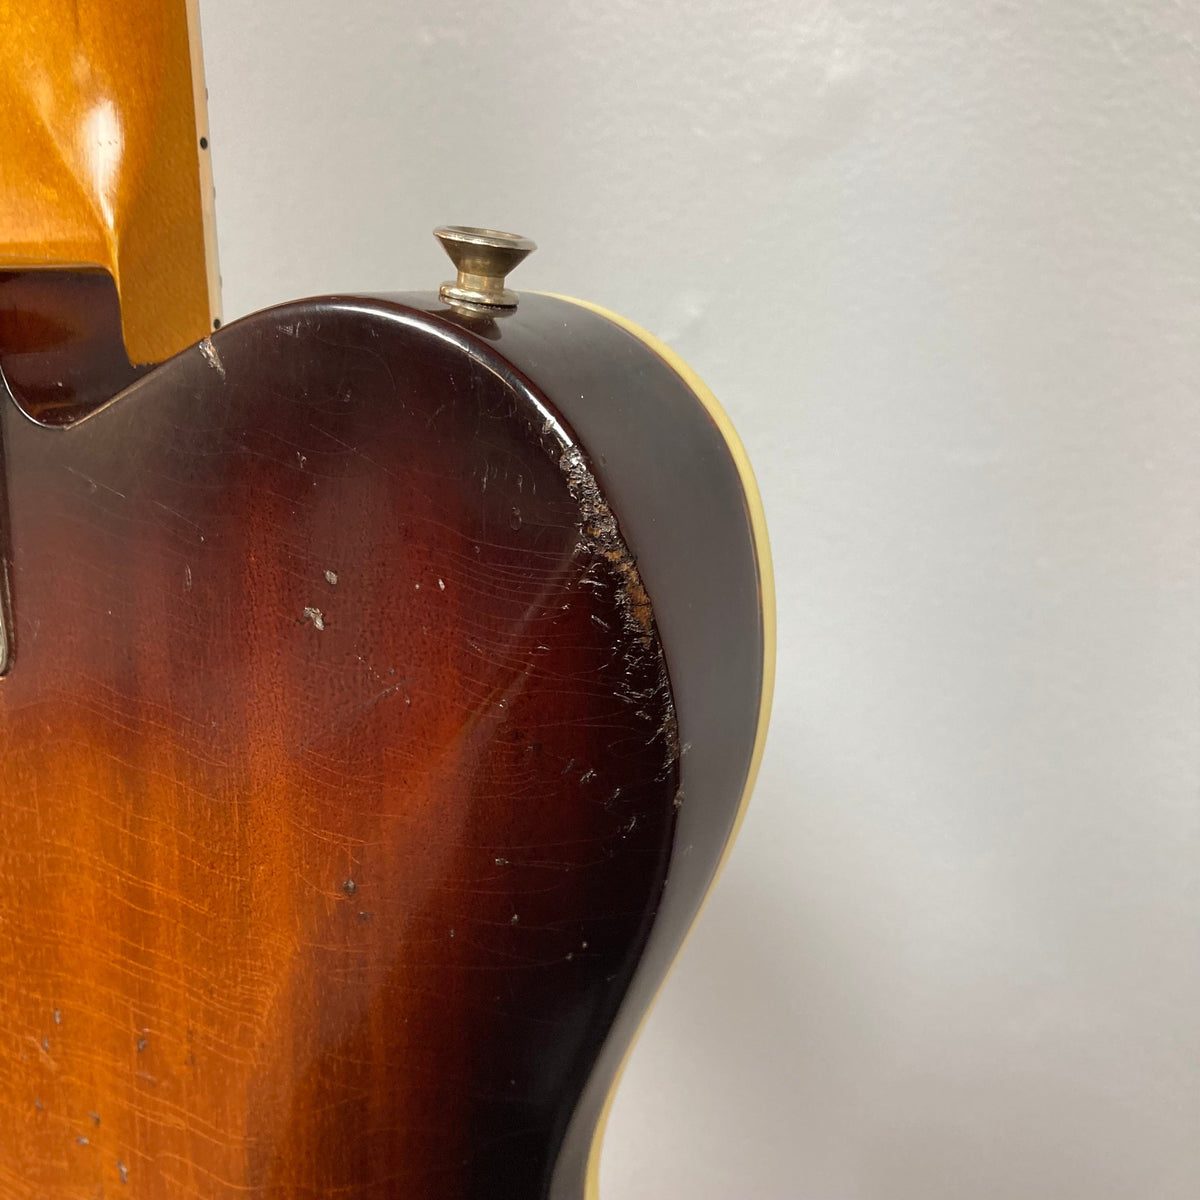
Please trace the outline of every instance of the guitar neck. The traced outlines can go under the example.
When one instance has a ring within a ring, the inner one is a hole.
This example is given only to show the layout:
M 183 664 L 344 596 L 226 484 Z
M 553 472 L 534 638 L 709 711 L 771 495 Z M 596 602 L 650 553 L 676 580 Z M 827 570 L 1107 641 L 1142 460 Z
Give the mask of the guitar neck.
M 67 7 L 52 0 L 0 0 L 0 142 L 5 148 L 5 168 L 0 174 L 0 273 L 38 269 L 101 269 L 112 276 L 119 294 L 122 332 L 129 358 L 136 363 L 162 361 L 219 325 L 219 297 L 203 77 L 196 0 L 81 0 Z

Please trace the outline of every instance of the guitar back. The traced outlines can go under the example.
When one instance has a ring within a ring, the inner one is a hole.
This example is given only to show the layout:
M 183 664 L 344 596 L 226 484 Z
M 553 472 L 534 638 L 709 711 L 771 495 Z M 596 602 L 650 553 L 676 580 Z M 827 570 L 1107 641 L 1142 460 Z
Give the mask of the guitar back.
M 209 328 L 208 260 L 194 259 L 160 330 L 116 258 L 69 262 L 49 242 L 44 262 L 0 254 L 0 1198 L 293 1198 L 508 1200 L 592 1195 L 603 1114 L 631 1041 L 725 854 L 753 779 L 769 709 L 772 639 L 769 558 L 753 480 L 727 419 L 690 372 L 639 330 L 578 302 L 529 294 L 512 306 L 445 302 L 435 293 L 314 299 L 265 311 L 214 332 L 154 366 L 138 348 Z M 459 282 L 487 284 L 468 261 Z

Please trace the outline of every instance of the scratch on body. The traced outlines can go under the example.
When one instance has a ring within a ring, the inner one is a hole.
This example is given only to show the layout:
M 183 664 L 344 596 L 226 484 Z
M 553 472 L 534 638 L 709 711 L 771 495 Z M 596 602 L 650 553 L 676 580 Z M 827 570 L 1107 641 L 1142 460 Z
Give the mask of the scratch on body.
M 40 1040 L 31 1037 L 30 1040 L 33 1042 L 39 1053 L 39 1057 L 52 1071 L 58 1071 L 57 1063 L 49 1052 L 50 1048 L 48 1038 L 44 1037 Z
M 205 337 L 197 344 L 202 356 L 209 365 L 218 372 L 223 381 L 226 377 L 226 369 L 215 346 L 209 337 Z
M 558 466 L 581 513 L 581 540 L 576 552 L 590 556 L 593 561 L 605 564 L 614 578 L 617 614 L 624 631 L 648 659 L 643 665 L 651 669 L 654 677 L 650 690 L 642 695 L 624 697 L 631 701 L 659 694 L 665 703 L 666 713 L 655 735 L 664 745 L 666 770 L 678 762 L 679 754 L 678 726 L 665 661 L 657 649 L 652 607 L 634 557 L 622 537 L 614 514 L 605 499 L 581 452 L 575 446 L 569 446 L 559 455 Z M 586 574 L 579 580 L 580 585 L 603 590 L 603 582 Z M 609 629 L 608 623 L 595 613 L 591 619 L 602 628 Z M 627 655 L 630 668 L 635 665 L 634 659 Z
M 108 485 L 94 479 L 90 476 L 68 465 L 64 468 L 71 474 L 83 480 L 88 485 L 91 495 L 101 489 L 124 500 L 128 497 L 122 492 Z

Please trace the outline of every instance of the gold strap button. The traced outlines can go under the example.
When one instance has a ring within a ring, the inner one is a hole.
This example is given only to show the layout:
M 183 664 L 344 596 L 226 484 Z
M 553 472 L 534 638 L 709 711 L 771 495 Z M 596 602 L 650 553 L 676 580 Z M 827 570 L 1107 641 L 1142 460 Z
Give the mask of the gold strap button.
M 489 229 L 459 226 L 442 226 L 433 231 L 457 269 L 457 280 L 443 283 L 439 290 L 440 297 L 449 303 L 467 306 L 480 306 L 493 309 L 514 309 L 518 302 L 518 294 L 504 287 L 506 275 L 524 260 L 537 246 L 532 240 L 513 234 Z

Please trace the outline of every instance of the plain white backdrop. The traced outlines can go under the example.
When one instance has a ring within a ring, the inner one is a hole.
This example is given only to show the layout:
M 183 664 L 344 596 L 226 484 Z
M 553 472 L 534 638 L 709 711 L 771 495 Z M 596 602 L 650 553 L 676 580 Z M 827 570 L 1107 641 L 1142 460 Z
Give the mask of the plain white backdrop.
M 762 779 L 736 852 L 636 1051 L 615 1107 L 601 1172 L 605 1200 L 1194 1200 L 1200 1190 L 1200 506 L 1197 502 L 1200 360 L 1200 17 L 1193 5 L 1168 1 L 702 0 L 512 0 L 201 0 L 226 318 L 309 293 L 435 287 L 448 270 L 429 230 L 448 221 L 515 229 L 541 244 L 512 285 L 575 293 L 621 311 L 670 341 L 713 387 L 743 434 L 764 491 L 779 584 L 779 684 Z

